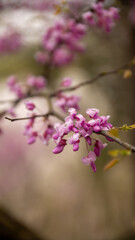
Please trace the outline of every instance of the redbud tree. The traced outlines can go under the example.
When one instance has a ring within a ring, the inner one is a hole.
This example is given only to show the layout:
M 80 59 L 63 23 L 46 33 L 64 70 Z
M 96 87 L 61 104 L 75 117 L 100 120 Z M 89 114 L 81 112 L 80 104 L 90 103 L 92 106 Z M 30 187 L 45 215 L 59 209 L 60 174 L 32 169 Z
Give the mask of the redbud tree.
M 26 121 L 25 127 L 23 133 L 27 139 L 28 144 L 34 144 L 39 140 L 47 146 L 52 139 L 54 143 L 53 154 L 60 154 L 68 144 L 72 145 L 73 151 L 78 151 L 82 141 L 86 142 L 86 155 L 82 157 L 82 162 L 91 167 L 94 172 L 96 172 L 96 159 L 101 155 L 102 151 L 107 145 L 115 142 L 123 148 L 112 150 L 112 156 L 116 157 L 104 167 L 108 169 L 120 161 L 123 156 L 129 155 L 135 151 L 135 146 L 123 141 L 119 136 L 120 130 L 129 130 L 135 128 L 135 123 L 127 127 L 126 122 L 123 126 L 117 127 L 113 126 L 109 115 L 105 116 L 100 114 L 100 110 L 94 107 L 86 109 L 84 116 L 81 112 L 80 104 L 81 98 L 73 92 L 95 82 L 109 75 L 120 74 L 125 78 L 131 77 L 135 62 L 134 58 L 124 65 L 110 71 L 98 73 L 87 81 L 83 80 L 77 84 L 74 84 L 74 79 L 70 76 L 66 76 L 61 80 L 61 84 L 52 90 L 48 86 L 51 68 L 60 70 L 72 63 L 77 55 L 83 56 L 87 50 L 88 46 L 84 40 L 91 29 L 99 29 L 104 33 L 105 32 L 109 35 L 121 17 L 121 9 L 113 1 L 95 0 L 68 0 L 66 1 L 22 1 L 21 4 L 13 2 L 1 3 L 1 9 L 8 7 L 24 8 L 47 12 L 49 11 L 52 16 L 57 16 L 57 20 L 54 21 L 52 25 L 45 30 L 41 40 L 41 48 L 35 52 L 33 57 L 38 64 L 42 65 L 45 70 L 45 74 L 38 76 L 32 75 L 27 77 L 23 83 L 14 75 L 9 76 L 7 80 L 7 86 L 14 94 L 14 99 L 6 99 L 10 106 L 8 109 L 4 109 L 0 114 L 1 122 L 1 129 L 0 127 L 1 138 L 4 131 L 2 125 L 5 121 L 9 120 L 13 122 L 21 120 Z M 12 53 L 21 49 L 23 36 L 22 36 L 12 28 L 0 36 L 0 54 Z M 45 100 L 48 106 L 48 111 L 42 113 L 38 111 L 39 104 L 32 100 L 37 97 Z M 28 112 L 27 116 L 16 116 L 16 108 L 21 102 L 24 104 Z M 42 120 L 44 127 L 41 132 L 40 124 L 38 127 L 37 118 Z M 130 14 L 131 21 L 134 21 L 134 7 Z M 105 138 L 103 143 L 100 139 L 101 134 Z M 6 101 L 1 99 L 1 105 Z

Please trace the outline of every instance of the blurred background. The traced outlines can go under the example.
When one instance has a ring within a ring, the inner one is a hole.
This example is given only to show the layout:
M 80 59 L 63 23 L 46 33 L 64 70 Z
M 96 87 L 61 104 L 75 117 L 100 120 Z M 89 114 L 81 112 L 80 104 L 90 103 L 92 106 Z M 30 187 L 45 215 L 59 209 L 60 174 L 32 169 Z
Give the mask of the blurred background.
M 101 157 L 96 161 L 97 173 L 93 173 L 90 168 L 86 166 L 81 162 L 81 158 L 87 154 L 85 144 L 82 143 L 79 151 L 74 153 L 71 146 L 67 146 L 62 154 L 56 155 L 51 154 L 55 144 L 51 143 L 47 146 L 39 142 L 28 147 L 26 139 L 23 135 L 24 122 L 18 122 L 12 123 L 4 119 L 0 122 L 3 129 L 3 134 L 0 139 L 0 239 L 24 239 L 67 240 L 126 240 L 135 239 L 135 156 L 125 157 L 119 164 L 107 171 L 102 170 L 106 163 L 111 160 L 108 154 L 108 149 L 119 148 L 116 143 L 109 143 L 107 148 L 103 151 Z M 19 1 L 3 1 L 0 2 L 0 39 L 4 36 L 17 43 L 7 51 L 0 51 L 0 100 L 7 99 L 14 96 L 7 89 L 6 82 L 9 75 L 17 75 L 19 79 L 23 81 L 31 74 L 40 75 L 44 73 L 44 66 L 36 62 L 34 58 L 35 52 L 41 48 L 41 39 L 47 28 L 53 24 L 59 16 L 55 16 L 48 1 L 45 1 L 44 11 L 42 6 L 30 4 L 26 6 L 26 2 Z M 85 40 L 88 47 L 84 55 L 77 55 L 75 61 L 67 66 L 56 69 L 52 69 L 51 76 L 48 84 L 50 89 L 58 86 L 64 76 L 72 77 L 75 83 L 87 80 L 98 73 L 114 69 L 128 62 L 134 55 L 135 31 L 135 6 L 128 3 L 131 1 L 119 1 L 120 10 L 120 19 L 113 30 L 109 34 L 97 29 L 90 30 Z M 101 115 L 111 115 L 110 122 L 115 126 L 129 125 L 135 123 L 134 105 L 135 95 L 135 90 L 134 73 L 132 78 L 124 79 L 121 74 L 105 77 L 91 85 L 81 88 L 74 93 L 81 96 L 81 112 L 84 113 L 86 109 L 91 107 L 100 109 Z M 133 130 L 122 135 L 123 140 L 127 141 L 134 145 L 135 139 Z M 25 116 L 26 113 L 22 102 L 17 109 L 18 116 Z M 39 108 L 43 109 L 47 109 L 45 102 L 38 101 Z M 0 110 L 4 109 L 6 105 L 0 104 Z

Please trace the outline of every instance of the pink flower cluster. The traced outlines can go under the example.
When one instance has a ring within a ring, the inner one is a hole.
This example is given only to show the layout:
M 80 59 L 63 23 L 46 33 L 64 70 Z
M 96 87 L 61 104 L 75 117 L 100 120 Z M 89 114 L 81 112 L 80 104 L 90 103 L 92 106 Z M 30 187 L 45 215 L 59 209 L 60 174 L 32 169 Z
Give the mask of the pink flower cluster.
M 48 120 L 45 122 L 44 123 L 44 131 L 41 132 L 41 133 L 37 130 L 34 129 L 35 122 L 34 113 L 31 115 L 31 119 L 29 119 L 29 120 L 25 127 L 24 134 L 28 138 L 27 143 L 31 145 L 31 144 L 35 143 L 37 139 L 41 140 L 45 145 L 48 145 L 49 143 L 50 138 L 51 140 L 53 133 L 54 135 L 54 128 L 53 124 L 51 124 Z M 27 103 L 26 104 L 27 109 L 31 111 L 35 108 L 35 104 L 34 107 L 34 108 L 33 107 L 33 103 L 31 102 Z M 32 108 L 31 110 L 31 106 L 33 108 L 33 109 Z
M 35 108 L 36 107 L 34 103 L 30 101 L 26 101 L 25 104 L 26 108 L 31 111 L 33 111 Z
M 119 10 L 117 8 L 113 7 L 111 7 L 107 9 L 104 8 L 103 3 L 99 2 L 100 3 L 93 3 L 90 11 L 86 12 L 82 15 L 82 17 L 85 23 L 90 26 L 99 26 L 97 27 L 102 28 L 106 31 L 109 32 L 115 24 L 115 20 L 118 20 L 119 18 Z
M 30 118 L 25 126 L 24 135 L 27 136 L 28 140 L 27 141 L 28 144 L 32 144 L 36 142 L 37 139 L 41 140 L 44 144 L 48 145 L 49 144 L 49 140 L 52 138 L 52 134 L 53 136 L 55 130 L 53 124 L 48 120 L 50 119 L 43 119 L 42 123 L 43 125 L 40 131 L 39 129 L 40 127 L 38 123 L 38 127 L 35 127 L 36 123 L 36 119 L 37 113 L 32 112 L 32 113 L 27 116 Z M 32 101 L 28 100 L 26 101 L 25 102 L 25 106 L 27 110 L 32 111 L 36 109 L 36 106 Z
M 26 81 L 27 82 L 22 85 L 21 85 L 16 76 L 13 75 L 8 78 L 8 80 L 7 84 L 10 90 L 15 93 L 16 96 L 20 99 L 25 97 L 28 91 L 29 92 L 31 90 L 39 91 L 45 88 L 46 87 L 46 83 L 47 81 L 44 77 L 40 76 L 29 76 Z
M 84 45 L 79 41 L 82 39 L 86 32 L 86 28 L 85 24 L 80 23 L 76 23 L 75 20 L 71 19 L 63 19 L 60 21 L 56 22 L 55 26 L 54 27 L 50 27 L 43 37 L 43 47 L 45 51 L 43 52 L 37 52 L 35 55 L 36 60 L 41 63 L 43 64 L 50 63 L 56 66 L 62 66 L 67 64 L 71 62 L 74 58 L 76 52 L 84 52 Z
M 72 95 L 68 96 L 62 93 L 58 93 L 60 94 L 57 94 L 57 97 L 56 104 L 60 109 L 66 113 L 67 111 L 68 113 L 68 109 L 72 107 L 76 109 L 77 110 L 79 110 L 80 109 L 79 104 L 79 102 L 81 98 L 78 96 Z
M 10 76 L 8 79 L 8 80 L 7 84 L 10 90 L 15 93 L 18 98 L 22 98 L 26 95 L 25 94 L 19 82 L 18 81 L 18 80 L 16 76 Z
M 30 144 L 36 143 L 35 142 L 38 136 L 38 132 L 33 130 L 34 125 L 35 121 L 34 117 L 33 119 L 32 117 L 28 122 L 25 127 L 24 134 L 24 135 L 28 137 L 27 143 Z M 35 114 L 31 115 L 34 116 L 34 115 Z
M 22 41 L 21 36 L 20 34 L 12 30 L 10 30 L 2 36 L 0 36 L 0 54 L 3 54 L 17 51 L 18 50 L 19 50 L 22 45 Z
M 58 91 L 57 98 L 55 102 L 56 106 L 58 106 L 63 112 L 67 113 L 69 108 L 76 108 L 74 109 L 78 110 L 80 109 L 79 104 L 79 102 L 81 98 L 79 96 L 73 95 L 66 95 L 64 94 L 60 91 Z M 66 77 L 62 80 L 61 85 L 62 87 L 67 88 L 65 87 L 70 87 L 72 83 L 72 79 L 70 77 Z
M 47 81 L 46 78 L 45 78 L 42 76 L 37 76 L 39 77 L 35 76 L 32 76 L 28 77 L 27 81 L 27 85 L 33 89 L 37 91 L 39 91 L 45 88 L 46 86 Z
M 69 18 L 64 18 L 56 22 L 54 26 L 49 28 L 43 37 L 43 41 L 42 44 L 44 49 L 45 50 L 36 52 L 35 57 L 35 58 L 39 63 L 44 64 L 50 64 L 56 66 L 62 66 L 70 63 L 73 61 L 76 52 L 80 52 L 78 53 L 84 52 L 85 48 L 84 44 L 80 42 L 86 33 L 87 29 L 87 26 L 96 26 L 105 30 L 108 32 L 111 30 L 115 23 L 115 22 L 119 17 L 119 11 L 117 8 L 113 7 L 107 8 L 109 9 L 104 8 L 103 1 L 99 1 L 96 3 L 91 3 L 90 6 L 90 10 L 82 14 L 79 20 L 81 22 L 76 22 L 76 20 Z M 82 0 L 81 4 L 84 4 Z M 77 2 L 74 4 L 78 4 Z
M 91 165 L 92 168 L 95 173 L 96 169 L 95 163 L 96 157 L 99 157 L 101 153 L 101 150 L 107 145 L 102 143 L 99 139 L 96 139 L 92 138 L 92 134 L 95 133 L 100 133 L 101 130 L 109 130 L 113 127 L 112 126 L 109 122 L 108 124 L 108 118 L 109 120 L 110 116 L 100 116 L 98 115 L 99 111 L 98 109 L 93 109 L 95 108 L 89 109 L 85 113 L 89 116 L 90 120 L 87 120 L 83 115 L 79 114 L 77 114 L 76 109 L 72 108 L 68 109 L 70 115 L 65 118 L 65 123 L 63 124 L 58 123 L 54 125 L 56 132 L 53 136 L 53 140 L 55 141 L 56 145 L 56 146 L 53 151 L 54 154 L 57 154 L 63 151 L 64 147 L 68 144 L 74 145 L 73 146 L 73 151 L 77 151 L 79 148 L 80 139 L 83 138 L 86 142 L 88 146 L 90 146 L 94 145 L 94 149 L 88 153 L 87 157 L 83 157 L 82 160 L 86 165 Z M 72 132 L 74 134 L 73 135 L 67 139 L 63 138 L 68 134 Z

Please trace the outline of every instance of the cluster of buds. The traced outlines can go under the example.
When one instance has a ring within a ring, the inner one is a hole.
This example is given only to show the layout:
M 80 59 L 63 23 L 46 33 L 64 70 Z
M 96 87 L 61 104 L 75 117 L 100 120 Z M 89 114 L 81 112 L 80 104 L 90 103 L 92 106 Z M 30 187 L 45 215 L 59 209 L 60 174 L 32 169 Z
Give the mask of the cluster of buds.
M 89 26 L 96 26 L 103 29 L 107 32 L 111 32 L 110 31 L 115 24 L 115 21 L 119 19 L 119 12 L 118 8 L 112 7 L 111 7 L 107 9 L 104 8 L 103 3 L 99 2 L 100 3 L 93 3 L 92 6 L 91 10 L 86 12 L 82 15 L 82 17 L 85 23 Z
M 39 63 L 44 64 L 50 64 L 54 66 L 62 66 L 68 64 L 72 62 L 77 52 L 82 53 L 85 51 L 85 45 L 81 41 L 85 35 L 89 27 L 93 26 L 98 27 L 105 30 L 105 31 L 109 32 L 115 24 L 115 22 L 119 17 L 119 11 L 117 8 L 113 7 L 106 9 L 101 1 L 90 4 L 90 10 L 81 14 L 79 22 L 71 18 L 63 18 L 56 22 L 54 26 L 49 28 L 43 37 L 42 43 L 43 51 L 39 51 L 35 53 L 35 58 Z
M 76 108 L 74 109 L 78 110 L 80 109 L 79 104 L 79 102 L 81 98 L 79 96 L 73 95 L 66 95 L 60 91 L 58 91 L 56 98 L 55 104 L 65 113 L 67 113 L 69 108 Z M 72 79 L 69 77 L 65 77 L 62 81 L 61 86 L 67 88 L 65 87 L 70 87 L 72 83 Z
M 30 98 L 31 94 L 35 93 L 40 95 L 40 90 L 44 90 L 46 89 L 47 81 L 43 76 L 29 76 L 23 84 L 21 84 L 18 80 L 16 76 L 10 76 L 7 83 L 10 90 L 16 95 L 18 100 L 22 100 L 28 98 Z M 38 130 L 35 130 L 35 122 L 38 109 L 36 105 L 32 101 L 28 100 L 24 102 L 26 109 L 29 110 L 30 114 L 28 114 L 29 120 L 25 127 L 24 135 L 28 137 L 28 144 L 32 144 L 39 138 L 43 143 L 48 144 L 50 139 L 52 136 L 54 132 L 54 127 L 52 123 L 50 123 L 49 119 L 45 119 L 45 121 L 43 121 L 45 126 L 44 127 L 45 131 L 40 134 Z M 59 90 L 55 97 L 55 101 L 54 104 L 66 113 L 66 111 L 67 113 L 69 108 L 74 108 L 78 111 L 80 109 L 79 105 L 80 97 L 73 95 L 66 95 L 61 92 L 60 88 L 59 89 Z M 71 86 L 72 82 L 72 78 L 66 77 L 62 80 L 60 87 L 67 87 Z M 6 112 L 15 118 L 16 114 L 14 108 L 9 108 Z
M 36 60 L 40 63 L 45 64 L 49 63 L 55 66 L 62 66 L 67 64 L 71 62 L 74 58 L 76 52 L 84 52 L 85 49 L 83 44 L 79 42 L 85 34 L 86 32 L 86 28 L 85 24 L 80 23 L 76 23 L 75 20 L 71 19 L 63 19 L 60 21 L 56 22 L 54 27 L 50 27 L 43 37 L 43 45 L 44 51 L 42 52 L 37 52 L 35 56 Z
M 18 80 L 16 76 L 10 76 L 7 83 L 10 90 L 15 93 L 15 94 L 19 99 L 24 98 L 25 98 L 28 92 L 35 90 L 35 91 L 39 91 L 45 88 L 46 86 L 46 78 L 45 78 L 41 76 L 29 76 L 27 79 L 25 84 L 21 84 Z
M 79 148 L 80 139 L 83 138 L 86 142 L 87 145 L 92 147 L 93 144 L 94 146 L 94 150 L 89 152 L 87 157 L 83 157 L 82 159 L 83 163 L 87 164 L 88 165 L 90 164 L 94 172 L 96 171 L 95 163 L 96 157 L 100 157 L 101 150 L 108 144 L 104 144 L 98 139 L 94 139 L 92 136 L 93 133 L 97 133 L 97 134 L 104 130 L 109 130 L 113 127 L 112 126 L 109 122 L 108 124 L 108 118 L 109 120 L 110 116 L 100 116 L 98 115 L 99 111 L 98 109 L 93 109 L 95 108 L 89 109 L 85 113 L 89 116 L 90 120 L 88 120 L 82 115 L 77 113 L 76 109 L 72 108 L 68 110 L 70 114 L 65 119 L 65 123 L 63 124 L 58 123 L 54 125 L 56 132 L 53 136 L 53 140 L 55 141 L 56 145 L 56 146 L 53 151 L 54 155 L 55 154 L 61 153 L 66 145 L 69 144 L 73 145 L 73 151 L 77 151 Z M 74 134 L 73 135 L 67 139 L 63 138 L 67 135 L 72 132 Z
M 49 140 L 53 137 L 52 136 L 54 133 L 55 132 L 53 124 L 49 122 L 49 120 L 47 119 L 43 122 L 44 126 L 43 125 L 44 129 L 41 133 L 39 130 L 34 130 L 35 118 L 31 118 L 25 126 L 24 135 L 27 136 L 28 140 L 27 141 L 28 144 L 32 144 L 36 142 L 37 139 L 41 140 L 45 145 L 48 145 L 49 144 Z M 30 110 L 28 106 L 29 105 L 31 105 L 33 108 L 33 103 L 26 103 L 26 108 Z M 30 116 L 32 117 L 35 115 L 33 114 Z M 33 110 L 35 107 L 34 105 L 34 107 Z
M 80 97 L 75 95 L 72 95 L 68 96 L 60 92 L 60 93 L 57 94 L 57 97 L 56 104 L 62 111 L 66 113 L 67 111 L 68 113 L 68 109 L 72 107 L 76 109 L 77 110 L 81 109 L 80 108 L 79 105 Z

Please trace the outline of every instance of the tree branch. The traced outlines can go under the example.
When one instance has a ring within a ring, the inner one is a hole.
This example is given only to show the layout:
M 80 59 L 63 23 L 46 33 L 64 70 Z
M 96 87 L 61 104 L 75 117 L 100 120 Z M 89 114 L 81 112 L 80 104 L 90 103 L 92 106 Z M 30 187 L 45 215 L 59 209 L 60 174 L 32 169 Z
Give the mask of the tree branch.
M 54 111 L 50 111 L 47 113 L 38 115 L 34 115 L 29 117 L 16 118 L 12 118 L 6 117 L 4 118 L 11 121 L 11 122 L 25 120 L 33 119 L 38 118 L 48 118 L 49 116 L 53 116 L 57 118 L 62 121 L 64 121 L 64 119 L 61 115 Z
M 132 150 L 130 151 L 135 152 L 135 146 L 132 145 L 126 142 L 125 142 L 122 140 L 118 138 L 113 136 L 106 131 L 101 131 L 100 134 L 106 137 L 111 139 L 115 142 L 122 146 L 124 148 L 128 150 Z
M 48 113 L 40 115 L 34 115 L 30 117 L 16 118 L 12 118 L 6 117 L 4 118 L 13 122 L 14 121 L 24 120 L 39 118 L 48 118 L 49 116 L 53 116 L 62 121 L 63 123 L 64 121 L 63 115 L 62 117 L 59 113 L 58 113 L 53 110 L 54 111 L 49 111 Z M 135 152 L 135 146 L 132 145 L 118 138 L 113 136 L 107 131 L 101 131 L 98 133 L 95 132 L 95 134 L 99 134 L 104 136 L 105 137 L 109 138 L 120 145 L 124 148 L 128 150 L 132 150 L 130 151 Z
M 63 92 L 68 92 L 73 91 L 81 87 L 85 86 L 89 84 L 91 84 L 97 81 L 101 78 L 105 76 L 106 76 L 110 75 L 115 74 L 133 65 L 134 64 L 134 60 L 132 58 L 132 60 L 120 67 L 113 70 L 107 72 L 103 72 L 98 74 L 94 77 L 89 80 L 81 82 L 78 84 L 77 84 L 74 86 L 67 88 L 58 89 L 54 91 L 49 93 L 49 92 L 31 93 L 28 92 L 24 98 L 12 100 L 1 100 L 0 103 L 12 103 L 12 106 L 10 107 L 14 107 L 16 106 L 23 100 L 28 98 L 32 98 L 37 97 L 42 98 L 42 97 L 47 99 L 55 97 L 60 93 Z M 0 113 L 0 118 L 1 118 L 6 114 L 7 110 L 4 110 L 4 111 Z
M 59 94 L 57 93 L 64 92 L 68 92 L 73 91 L 79 88 L 93 83 L 97 81 L 103 77 L 110 75 L 112 75 L 118 73 L 123 70 L 133 65 L 133 60 L 131 60 L 131 61 L 118 68 L 115 69 L 107 72 L 103 72 L 98 74 L 94 77 L 88 80 L 81 82 L 78 84 L 77 84 L 74 86 L 67 88 L 65 88 L 59 89 L 51 93 L 50 92 L 50 97 L 55 97 Z

